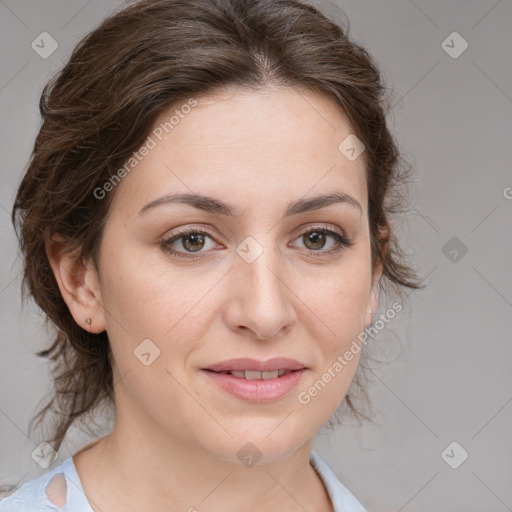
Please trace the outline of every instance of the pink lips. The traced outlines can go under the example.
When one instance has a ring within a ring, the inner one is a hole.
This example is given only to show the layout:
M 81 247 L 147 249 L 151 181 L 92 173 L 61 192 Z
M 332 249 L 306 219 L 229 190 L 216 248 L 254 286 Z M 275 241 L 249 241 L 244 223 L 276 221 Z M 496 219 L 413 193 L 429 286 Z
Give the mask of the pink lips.
M 204 369 L 215 371 L 215 372 L 236 370 L 239 371 L 243 370 L 266 371 L 273 371 L 281 369 L 294 370 L 299 370 L 305 368 L 305 365 L 295 360 L 287 358 L 279 357 L 264 361 L 260 361 L 248 358 L 241 358 L 233 359 L 214 364 L 207 367 Z
M 234 359 L 211 365 L 202 370 L 204 374 L 222 389 L 239 398 L 249 401 L 258 403 L 276 400 L 284 396 L 297 385 L 307 368 L 298 361 L 286 358 L 276 358 L 266 361 L 261 361 L 245 358 Z M 290 371 L 285 375 L 270 379 L 261 379 L 249 380 L 225 373 L 215 373 L 218 372 L 252 370 L 252 371 L 269 372 L 283 369 Z

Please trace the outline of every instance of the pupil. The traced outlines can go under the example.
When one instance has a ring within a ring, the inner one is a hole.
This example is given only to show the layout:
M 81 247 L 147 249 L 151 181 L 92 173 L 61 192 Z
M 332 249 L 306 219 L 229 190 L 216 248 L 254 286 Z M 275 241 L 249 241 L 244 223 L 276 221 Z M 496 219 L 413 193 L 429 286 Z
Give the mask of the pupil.
M 195 245 L 200 244 L 200 245 L 204 244 L 204 242 L 203 235 L 199 234 L 190 234 L 185 237 L 185 241 L 190 240 L 193 242 L 189 245 L 186 241 L 184 244 L 184 246 L 187 250 L 191 250 L 192 252 L 196 252 L 202 248 L 201 246 L 199 247 L 193 247 Z M 191 244 L 193 246 L 191 247 L 190 247 Z
M 317 248 L 322 248 L 325 242 L 325 235 L 324 233 L 312 232 L 307 237 L 308 242 L 312 242 L 315 246 L 312 248 L 319 249 Z M 319 247 L 314 244 L 318 244 L 319 242 Z

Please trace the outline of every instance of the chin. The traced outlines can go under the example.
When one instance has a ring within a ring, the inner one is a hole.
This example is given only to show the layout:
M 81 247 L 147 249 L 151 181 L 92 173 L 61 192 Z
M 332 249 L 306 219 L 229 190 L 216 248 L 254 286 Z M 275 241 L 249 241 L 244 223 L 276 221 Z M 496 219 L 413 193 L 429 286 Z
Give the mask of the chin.
M 232 464 L 242 464 L 248 467 L 255 464 L 269 464 L 282 461 L 288 457 L 314 436 L 315 432 L 308 436 L 303 428 L 292 429 L 289 425 L 285 426 L 286 421 L 278 425 L 283 418 L 268 418 L 258 426 L 256 419 L 251 423 L 252 427 L 246 427 L 241 431 L 231 431 L 228 426 L 228 431 L 234 435 L 231 439 L 227 433 L 212 440 L 212 445 L 206 448 L 217 458 Z

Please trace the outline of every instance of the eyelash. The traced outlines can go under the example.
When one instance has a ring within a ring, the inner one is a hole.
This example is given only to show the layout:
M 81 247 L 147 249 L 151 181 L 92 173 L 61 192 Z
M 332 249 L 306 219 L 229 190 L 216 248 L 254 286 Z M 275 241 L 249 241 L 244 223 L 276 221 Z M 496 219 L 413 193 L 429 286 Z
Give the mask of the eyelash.
M 314 232 L 320 233 L 332 236 L 336 242 L 337 246 L 333 249 L 326 251 L 308 251 L 308 256 L 321 257 L 325 255 L 333 255 L 338 253 L 346 248 L 350 247 L 355 244 L 350 239 L 338 232 L 325 227 L 317 226 L 319 227 L 311 227 L 299 234 L 297 238 L 303 237 L 305 235 Z M 170 238 L 161 241 L 159 245 L 162 251 L 178 258 L 185 258 L 190 260 L 200 258 L 202 253 L 201 251 L 195 255 L 189 253 L 185 253 L 172 249 L 171 245 L 176 241 L 183 237 L 193 234 L 206 235 L 213 239 L 213 236 L 209 232 L 198 229 L 185 229 L 178 232 Z

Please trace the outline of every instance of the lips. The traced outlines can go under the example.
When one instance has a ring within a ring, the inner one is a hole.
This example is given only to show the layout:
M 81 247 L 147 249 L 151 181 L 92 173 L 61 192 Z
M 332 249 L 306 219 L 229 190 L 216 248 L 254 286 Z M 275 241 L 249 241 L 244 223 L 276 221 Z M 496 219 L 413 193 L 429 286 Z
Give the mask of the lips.
M 277 371 L 279 376 L 284 375 L 296 370 L 306 369 L 305 365 L 296 360 L 282 357 L 278 357 L 265 361 L 260 361 L 248 358 L 242 358 L 232 359 L 210 365 L 203 369 L 218 373 L 229 373 L 236 376 L 240 376 L 240 378 L 256 379 L 261 378 L 276 378 L 273 376 Z M 243 378 L 240 372 L 244 372 Z M 258 373 L 262 374 L 260 377 Z
M 256 403 L 267 403 L 275 401 L 285 397 L 298 385 L 308 368 L 302 367 L 301 369 L 293 370 L 285 370 L 289 373 L 276 377 L 273 376 L 279 373 L 279 369 L 272 372 L 265 372 L 261 373 L 256 370 L 247 370 L 243 372 L 240 370 L 233 370 L 233 375 L 226 370 L 217 372 L 210 369 L 203 369 L 202 372 L 209 382 L 214 384 L 224 391 L 231 395 L 249 402 Z M 248 378 L 244 377 L 248 374 L 254 373 L 256 378 Z M 245 374 L 243 378 L 236 376 L 239 371 Z M 274 360 L 272 364 L 278 364 Z M 293 365 L 297 366 L 296 360 Z M 279 364 L 283 364 L 282 359 Z M 221 364 L 227 364 L 227 361 Z M 262 374 L 262 378 L 258 377 Z M 267 374 L 267 378 L 263 377 Z
M 295 370 L 280 369 L 273 371 L 263 372 L 251 370 L 243 370 L 237 371 L 237 370 L 217 372 L 212 372 L 227 375 L 231 375 L 238 378 L 250 380 L 268 380 L 277 378 L 286 375 L 290 373 Z M 210 369 L 205 371 L 211 371 Z

